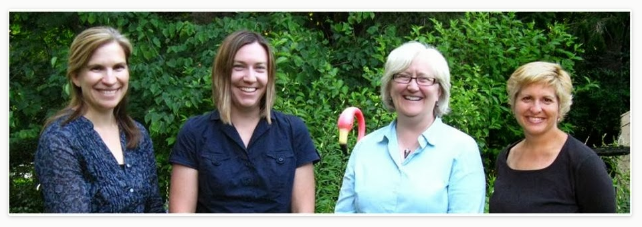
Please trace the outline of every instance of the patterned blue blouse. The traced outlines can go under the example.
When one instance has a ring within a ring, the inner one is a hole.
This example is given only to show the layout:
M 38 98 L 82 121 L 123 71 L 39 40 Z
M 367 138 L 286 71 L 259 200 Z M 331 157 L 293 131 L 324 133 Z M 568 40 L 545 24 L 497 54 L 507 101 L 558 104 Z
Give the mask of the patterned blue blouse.
M 138 147 L 134 149 L 126 149 L 126 138 L 121 129 L 120 138 L 125 164 L 120 166 L 100 136 L 93 128 L 93 123 L 86 118 L 82 116 L 61 127 L 61 122 L 67 117 L 62 117 L 48 126 L 41 134 L 35 158 L 35 170 L 43 193 L 45 212 L 66 213 L 137 213 L 150 212 L 154 213 L 165 212 L 163 202 L 159 193 L 156 165 L 152 142 L 146 129 L 140 123 L 136 122 L 142 134 L 141 141 Z

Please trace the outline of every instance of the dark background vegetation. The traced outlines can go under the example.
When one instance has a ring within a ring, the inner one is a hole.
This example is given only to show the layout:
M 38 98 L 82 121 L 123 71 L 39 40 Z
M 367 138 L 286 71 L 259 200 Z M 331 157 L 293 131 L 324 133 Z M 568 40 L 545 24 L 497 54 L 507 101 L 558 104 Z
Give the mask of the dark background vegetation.
M 436 46 L 448 59 L 452 75 L 451 114 L 444 116 L 444 121 L 473 136 L 478 141 L 486 169 L 489 195 L 494 182 L 494 161 L 497 153 L 508 144 L 523 136 L 506 103 L 505 81 L 518 66 L 531 61 L 541 60 L 559 63 L 571 73 L 575 89 L 573 106 L 567 118 L 560 127 L 593 148 L 616 145 L 620 127 L 620 115 L 630 110 L 630 12 L 332 12 L 10 12 L 9 60 L 10 66 L 9 116 L 10 120 L 9 213 L 38 213 L 43 211 L 42 202 L 33 171 L 33 159 L 40 131 L 45 119 L 66 105 L 65 77 L 68 48 L 75 35 L 90 26 L 105 25 L 116 27 L 129 37 L 134 46 L 130 69 L 130 110 L 132 117 L 147 127 L 154 141 L 162 196 L 167 199 L 170 170 L 168 158 L 178 130 L 188 117 L 212 110 L 210 71 L 216 50 L 224 37 L 239 28 L 260 32 L 272 42 L 277 58 L 277 100 L 275 109 L 301 117 L 307 125 L 323 160 L 315 166 L 317 185 L 317 212 L 328 213 L 333 212 L 347 158 L 341 154 L 337 139 L 336 119 L 345 107 L 356 106 L 362 110 L 366 118 L 368 132 L 388 124 L 395 116 L 382 108 L 378 92 L 385 58 L 392 49 L 405 41 L 418 40 Z M 603 158 L 609 164 L 618 194 L 618 213 L 629 213 L 629 171 L 613 167 L 618 157 Z

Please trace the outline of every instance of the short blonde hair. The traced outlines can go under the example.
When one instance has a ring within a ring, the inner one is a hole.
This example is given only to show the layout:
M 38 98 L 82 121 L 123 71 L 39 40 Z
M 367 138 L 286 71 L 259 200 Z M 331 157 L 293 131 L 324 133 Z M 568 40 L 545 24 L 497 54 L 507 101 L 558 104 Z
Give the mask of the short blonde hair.
M 540 61 L 531 62 L 521 66 L 512 74 L 507 82 L 508 101 L 514 114 L 515 99 L 523 87 L 533 84 L 543 84 L 552 87 L 554 90 L 559 103 L 559 121 L 563 120 L 566 114 L 570 111 L 570 107 L 572 104 L 572 95 L 573 89 L 572 82 L 569 75 L 559 64 Z
M 447 61 L 444 57 L 435 47 L 415 41 L 409 41 L 398 47 L 389 54 L 385 65 L 384 74 L 381 80 L 381 87 L 380 94 L 384 105 L 388 111 L 393 112 L 396 110 L 390 94 L 393 80 L 392 79 L 395 74 L 402 72 L 407 69 L 416 57 L 425 57 L 430 64 L 437 83 L 440 85 L 441 95 L 438 100 L 434 112 L 437 117 L 441 117 L 449 112 L 450 82 L 450 72 Z

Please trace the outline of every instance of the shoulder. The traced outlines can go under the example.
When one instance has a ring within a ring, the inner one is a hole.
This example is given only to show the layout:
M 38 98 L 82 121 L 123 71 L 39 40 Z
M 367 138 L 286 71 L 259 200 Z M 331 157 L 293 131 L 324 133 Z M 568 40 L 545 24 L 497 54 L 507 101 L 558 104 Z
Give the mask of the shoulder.
M 81 146 L 82 143 L 92 140 L 92 136 L 88 135 L 93 131 L 93 125 L 87 120 L 81 117 L 64 124 L 62 123 L 67 120 L 66 116 L 55 120 L 45 127 L 38 140 L 38 153 L 46 154 L 49 151 L 61 151 L 71 149 L 75 147 Z
M 132 120 L 141 133 L 143 135 L 144 135 L 148 136 L 149 134 L 147 128 L 141 123 L 137 121 L 132 119 Z
M 390 131 L 394 129 L 393 121 L 391 123 L 366 134 L 363 138 L 356 143 L 354 147 L 354 150 L 360 150 L 363 148 L 368 148 L 363 150 L 370 150 L 373 146 L 375 147 L 380 146 L 381 142 L 387 139 L 389 140 L 390 138 L 390 134 L 395 132 Z M 357 130 L 355 126 L 352 130 Z
M 93 125 L 87 120 L 80 117 L 69 122 L 65 124 L 62 123 L 67 120 L 67 116 L 63 116 L 53 121 L 43 129 L 41 136 L 46 138 L 51 137 L 58 137 L 65 136 L 65 137 L 76 134 L 83 133 L 89 130 L 93 130 Z
M 302 118 L 299 117 L 291 114 L 288 114 L 273 110 L 271 113 L 271 117 L 273 121 L 273 123 L 279 124 L 290 125 L 295 129 L 306 128 L 306 126 Z
M 441 131 L 442 131 L 441 135 L 448 138 L 452 141 L 457 141 L 460 143 L 474 144 L 477 145 L 477 144 L 474 138 L 459 129 L 447 124 L 442 122 L 441 125 Z
M 206 122 L 210 120 L 219 116 L 218 111 L 214 110 L 216 111 L 213 111 L 207 112 L 203 114 L 190 117 L 186 122 L 186 124 L 198 124 Z
M 61 125 L 61 121 L 62 120 L 58 119 L 57 120 L 51 123 L 44 128 L 40 135 L 39 141 L 42 145 L 42 143 L 46 143 L 55 140 L 62 140 L 65 138 L 69 137 L 73 130 L 68 127 L 63 126 Z
M 393 127 L 392 123 L 389 124 L 375 130 L 370 133 L 368 133 L 364 136 L 362 140 L 368 140 L 368 141 L 372 140 L 379 141 L 385 136 L 389 133 L 390 133 L 391 127 Z M 353 126 L 353 130 L 355 130 L 358 128 L 354 127 Z
M 181 131 L 199 131 L 204 130 L 209 126 L 208 122 L 212 121 L 214 118 L 218 117 L 218 112 L 216 111 L 212 111 L 199 115 L 193 116 L 187 119 L 183 125 L 181 129 Z
M 302 122 L 302 119 L 299 117 L 292 114 L 284 113 L 279 111 L 273 110 L 271 112 L 271 118 L 273 118 L 273 120 L 282 121 L 298 121 Z
M 568 151 L 566 152 L 570 158 L 572 162 L 578 162 L 580 163 L 592 159 L 600 159 L 596 152 L 592 149 L 586 145 L 569 134 L 566 142 L 564 148 Z

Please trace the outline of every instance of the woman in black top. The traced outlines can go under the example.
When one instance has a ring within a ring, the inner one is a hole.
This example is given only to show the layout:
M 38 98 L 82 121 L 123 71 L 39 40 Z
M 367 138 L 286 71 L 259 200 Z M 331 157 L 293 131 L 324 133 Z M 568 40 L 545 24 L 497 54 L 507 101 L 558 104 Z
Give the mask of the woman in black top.
M 576 139 L 559 129 L 557 125 L 569 110 L 572 102 L 572 83 L 568 74 L 557 64 L 545 62 L 532 62 L 518 68 L 511 76 L 507 83 L 509 102 L 515 117 L 523 130 L 525 138 L 510 145 L 501 152 L 497 159 L 494 192 L 490 198 L 489 213 L 615 213 L 615 194 L 612 181 L 603 162 L 594 151 Z

